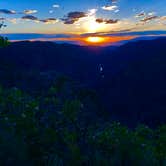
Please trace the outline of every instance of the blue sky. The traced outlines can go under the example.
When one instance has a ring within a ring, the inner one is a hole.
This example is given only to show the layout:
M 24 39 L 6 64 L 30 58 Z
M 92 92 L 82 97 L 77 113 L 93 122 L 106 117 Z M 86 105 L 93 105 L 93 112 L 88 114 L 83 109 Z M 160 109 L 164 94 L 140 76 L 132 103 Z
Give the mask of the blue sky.
M 119 33 L 127 30 L 130 31 L 139 31 L 162 30 L 166 30 L 166 9 L 165 11 L 166 1 L 164 0 L 113 0 L 113 2 L 110 0 L 0 0 L 0 20 L 3 20 L 8 27 L 1 29 L 1 33 L 35 33 L 58 34 L 82 34 L 86 33 L 115 32 Z

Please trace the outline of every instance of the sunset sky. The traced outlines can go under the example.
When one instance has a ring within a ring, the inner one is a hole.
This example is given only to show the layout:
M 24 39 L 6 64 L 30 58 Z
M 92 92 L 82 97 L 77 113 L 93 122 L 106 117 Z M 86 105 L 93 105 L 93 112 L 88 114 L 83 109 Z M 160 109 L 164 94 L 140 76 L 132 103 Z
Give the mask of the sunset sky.
M 71 36 L 72 40 L 80 38 L 80 35 L 83 36 L 88 34 L 109 36 L 111 34 L 128 33 L 129 35 L 126 35 L 130 38 L 131 33 L 135 32 L 146 31 L 166 31 L 166 0 L 99 0 L 34 0 L 0 0 L 0 21 L 4 21 L 4 23 L 8 26 L 0 30 L 2 34 L 13 33 L 21 33 L 28 34 L 26 33 L 45 34 L 61 34 L 61 36 L 51 37 L 54 38 L 58 38 L 58 40 L 65 40 L 67 34 Z M 135 33 L 133 36 L 137 36 Z M 44 38 L 40 36 L 39 38 Z

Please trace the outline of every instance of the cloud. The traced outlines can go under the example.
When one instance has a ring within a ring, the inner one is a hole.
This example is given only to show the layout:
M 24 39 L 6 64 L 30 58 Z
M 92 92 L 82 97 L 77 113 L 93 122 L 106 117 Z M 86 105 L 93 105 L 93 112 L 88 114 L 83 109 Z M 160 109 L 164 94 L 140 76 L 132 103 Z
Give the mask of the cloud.
M 130 29 L 126 29 L 111 31 L 105 32 L 89 33 L 85 33 L 80 35 L 84 37 L 93 36 L 146 36 L 153 35 L 157 35 L 162 34 L 160 35 L 164 34 L 165 36 L 166 32 L 166 31 L 153 31 L 155 30 L 151 31 L 152 30 L 148 31 L 135 31 L 135 28 L 128 28 Z
M 161 17 L 160 18 L 161 21 L 166 21 L 166 16 L 163 16 Z
M 61 7 L 59 6 L 61 5 L 56 4 L 52 5 L 52 8 L 55 8 L 53 9 L 50 9 L 49 12 L 50 14 L 54 13 L 55 9 L 57 9 Z
M 11 18 L 6 20 L 13 24 L 17 24 L 20 19 L 15 18 Z
M 54 24 L 58 22 L 58 20 L 54 18 L 46 18 L 48 19 L 43 19 L 39 21 L 42 22 L 46 24 Z
M 139 21 L 146 23 L 144 22 L 148 22 L 154 20 L 158 18 L 158 16 L 147 16 L 141 20 Z
M 90 16 L 95 15 L 98 10 L 99 9 L 91 9 L 89 10 L 88 11 L 88 16 Z
M 39 12 L 37 10 L 33 10 L 27 9 L 29 10 L 24 10 L 23 13 L 26 14 L 33 14 Z
M 86 13 L 82 12 L 79 12 L 75 11 L 77 12 L 72 12 L 68 13 L 68 16 L 66 17 L 73 19 L 71 18 L 75 19 L 79 18 L 86 17 Z
M 78 21 L 79 21 L 80 18 L 87 17 L 87 13 L 83 12 L 76 11 L 74 12 L 67 13 L 69 14 L 64 18 L 61 20 L 64 21 L 64 24 L 73 24 Z
M 155 12 L 149 12 L 148 15 L 151 16 L 155 15 L 157 13 Z
M 117 0 L 111 0 L 113 4 L 114 3 L 117 3 L 119 1 Z
M 105 19 L 100 18 L 96 19 L 96 22 L 99 23 L 111 24 L 115 24 L 118 23 L 119 20 L 118 19 L 112 20 L 114 19 Z
M 6 19 L 2 17 L 1 16 L 0 21 L 2 21 L 6 20 Z
M 29 20 L 34 21 L 38 23 L 40 22 L 46 24 L 54 24 L 58 22 L 59 20 L 55 18 L 49 18 L 43 19 L 39 19 L 36 17 L 32 15 L 26 15 L 21 18 L 24 20 Z
M 146 16 L 146 13 L 143 11 L 139 13 L 134 17 L 138 18 Z
M 104 23 L 104 19 L 100 18 L 99 18 L 95 20 L 97 21 L 95 22 L 100 23 Z
M 112 20 L 114 19 L 112 19 L 105 20 L 105 23 L 108 24 L 114 24 L 118 23 L 119 20 L 118 19 Z
M 119 7 L 115 5 L 109 6 L 111 5 L 107 5 L 102 7 L 103 10 L 112 11 L 117 9 Z
M 55 4 L 51 7 L 56 8 L 60 8 L 60 6 L 61 5 Z
M 143 11 L 139 13 L 134 17 L 138 18 L 146 16 L 153 16 L 157 13 L 156 12 L 152 12 L 146 13 Z
M 0 13 L 5 14 L 16 14 L 16 11 L 12 10 L 4 9 L 0 9 Z
M 0 20 L 0 21 L 5 22 L 3 21 L 7 21 L 13 24 L 17 24 L 20 19 L 18 18 L 5 18 L 1 17 Z
M 118 9 L 113 12 L 117 13 L 121 10 Z
M 27 15 L 22 17 L 20 17 L 24 20 L 29 20 L 38 21 L 38 18 L 32 15 Z

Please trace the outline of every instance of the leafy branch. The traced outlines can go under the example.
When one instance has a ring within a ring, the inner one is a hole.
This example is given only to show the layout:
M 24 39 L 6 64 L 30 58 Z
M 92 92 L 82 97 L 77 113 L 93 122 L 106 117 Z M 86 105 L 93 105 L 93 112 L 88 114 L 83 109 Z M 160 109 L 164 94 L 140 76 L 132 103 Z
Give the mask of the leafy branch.
M 0 47 L 5 47 L 9 45 L 10 43 L 7 37 L 0 36 Z M 6 27 L 8 26 L 4 24 L 4 22 L 3 20 L 0 24 L 0 29 L 4 28 L 2 27 Z

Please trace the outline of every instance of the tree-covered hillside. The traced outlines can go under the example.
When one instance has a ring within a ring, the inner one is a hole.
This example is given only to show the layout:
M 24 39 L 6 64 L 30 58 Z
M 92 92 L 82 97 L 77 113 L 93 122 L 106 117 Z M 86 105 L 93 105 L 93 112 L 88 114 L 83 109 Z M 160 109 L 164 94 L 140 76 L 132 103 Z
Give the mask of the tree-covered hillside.
M 19 166 L 166 166 L 166 136 L 165 113 L 165 86 L 166 80 L 164 76 L 166 72 L 165 63 L 165 52 L 160 50 L 159 47 L 163 48 L 164 44 L 166 40 L 162 40 L 156 47 L 157 40 L 150 43 L 154 46 L 152 55 L 147 54 L 149 45 L 144 43 L 145 51 L 139 49 L 142 47 L 142 42 L 124 45 L 116 50 L 105 48 L 93 48 L 79 47 L 71 45 L 57 45 L 52 43 L 34 42 L 29 42 L 13 43 L 8 47 L 0 48 L 0 150 L 0 165 L 5 166 L 10 166 L 14 165 Z M 7 46 L 9 41 L 5 38 L 1 38 L 1 46 Z M 134 49 L 139 51 L 134 54 Z M 159 55 L 155 54 L 159 49 Z
M 154 166 L 165 166 L 166 162 L 166 125 L 159 126 L 155 129 L 152 129 L 144 125 L 138 125 L 135 129 L 131 129 L 116 122 L 110 121 L 104 113 L 95 112 L 97 111 L 95 93 L 88 90 L 81 91 L 78 93 L 67 92 L 60 82 L 61 84 L 58 83 L 51 87 L 48 92 L 39 94 L 34 97 L 16 88 L 6 89 L 0 87 L 0 146 L 1 150 L 0 155 L 0 165 L 7 166 L 15 165 L 20 166 L 67 166 L 73 165 L 80 166 L 100 165 L 109 166 L 126 166 L 130 165 L 141 166 L 145 166 L 149 165 Z

